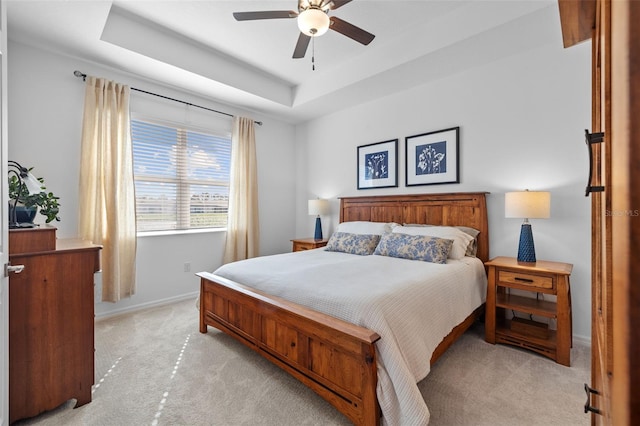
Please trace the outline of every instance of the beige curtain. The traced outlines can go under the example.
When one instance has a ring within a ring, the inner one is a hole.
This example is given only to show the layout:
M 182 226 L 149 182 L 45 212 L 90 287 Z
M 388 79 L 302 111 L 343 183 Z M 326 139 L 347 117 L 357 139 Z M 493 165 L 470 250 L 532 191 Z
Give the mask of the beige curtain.
M 135 293 L 136 220 L 129 110 L 130 87 L 103 79 L 87 76 L 86 83 L 81 154 L 79 206 L 79 237 L 103 245 L 101 257 L 102 277 L 102 300 L 114 302 Z
M 234 117 L 233 120 L 230 180 L 229 208 L 226 241 L 224 257 L 224 263 L 226 263 L 258 256 L 259 252 L 259 235 L 257 169 L 254 123 L 252 119 L 241 117 Z

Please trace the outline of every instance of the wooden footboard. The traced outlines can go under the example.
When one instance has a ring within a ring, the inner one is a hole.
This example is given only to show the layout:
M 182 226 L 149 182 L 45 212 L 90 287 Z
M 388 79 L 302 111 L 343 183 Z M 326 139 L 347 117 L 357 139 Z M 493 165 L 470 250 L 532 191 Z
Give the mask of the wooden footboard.
M 218 328 L 254 350 L 295 377 L 330 403 L 357 425 L 375 425 L 379 424 L 380 412 L 376 395 L 377 375 L 375 343 L 380 337 L 374 332 L 276 297 L 270 296 L 210 273 L 197 273 L 201 280 L 200 305 L 200 332 L 207 333 L 207 325 Z
M 200 304 L 200 333 L 207 333 L 207 326 L 213 326 L 240 341 L 289 373 L 326 400 L 357 425 L 379 425 L 380 409 L 376 397 L 377 375 L 376 354 L 374 344 L 381 336 L 370 330 L 318 312 L 280 298 L 274 297 L 210 273 L 203 272 L 197 274 L 201 279 Z M 435 350 L 431 358 L 432 365 L 478 318 L 484 311 L 483 304 L 452 330 Z

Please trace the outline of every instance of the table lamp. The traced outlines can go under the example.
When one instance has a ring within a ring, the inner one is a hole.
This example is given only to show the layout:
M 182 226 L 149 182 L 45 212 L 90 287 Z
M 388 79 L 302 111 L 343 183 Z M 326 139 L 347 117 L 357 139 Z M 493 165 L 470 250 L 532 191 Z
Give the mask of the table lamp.
M 30 172 L 27 168 L 14 161 L 10 160 L 8 162 L 8 173 L 9 175 L 13 174 L 17 180 L 17 189 L 14 194 L 13 205 L 10 204 L 10 213 L 9 228 L 30 227 L 35 226 L 32 224 L 22 224 L 18 222 L 17 207 L 21 197 L 37 194 L 42 191 L 42 183 L 34 176 Z
M 322 199 L 308 200 L 308 215 L 316 215 L 315 229 L 314 238 L 316 240 L 323 240 L 321 221 L 320 216 L 328 213 L 329 209 L 329 205 L 328 200 Z
M 509 192 L 505 194 L 505 218 L 525 218 L 521 228 L 517 260 L 520 262 L 536 262 L 535 249 L 531 225 L 528 219 L 537 218 L 550 218 L 550 193 L 541 191 L 530 191 L 526 190 L 517 192 Z

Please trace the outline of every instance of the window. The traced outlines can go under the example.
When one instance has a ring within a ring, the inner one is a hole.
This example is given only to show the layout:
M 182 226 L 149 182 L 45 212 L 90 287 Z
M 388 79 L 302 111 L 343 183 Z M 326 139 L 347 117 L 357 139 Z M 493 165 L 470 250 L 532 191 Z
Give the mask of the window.
M 227 223 L 231 144 L 230 137 L 204 133 L 184 128 L 180 128 L 132 119 L 131 126 L 138 231 L 178 230 L 182 229 L 226 227 Z

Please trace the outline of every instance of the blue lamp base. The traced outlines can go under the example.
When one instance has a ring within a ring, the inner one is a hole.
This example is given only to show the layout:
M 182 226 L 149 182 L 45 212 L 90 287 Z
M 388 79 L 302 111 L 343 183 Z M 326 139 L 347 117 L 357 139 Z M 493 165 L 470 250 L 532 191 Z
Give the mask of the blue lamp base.
M 536 262 L 535 250 L 533 237 L 532 232 L 531 223 L 523 223 L 521 228 L 521 232 L 519 242 L 517 261 L 521 262 Z
M 322 240 L 323 238 L 321 222 L 321 220 L 319 216 L 316 219 L 315 226 L 315 230 L 314 239 L 317 240 Z

